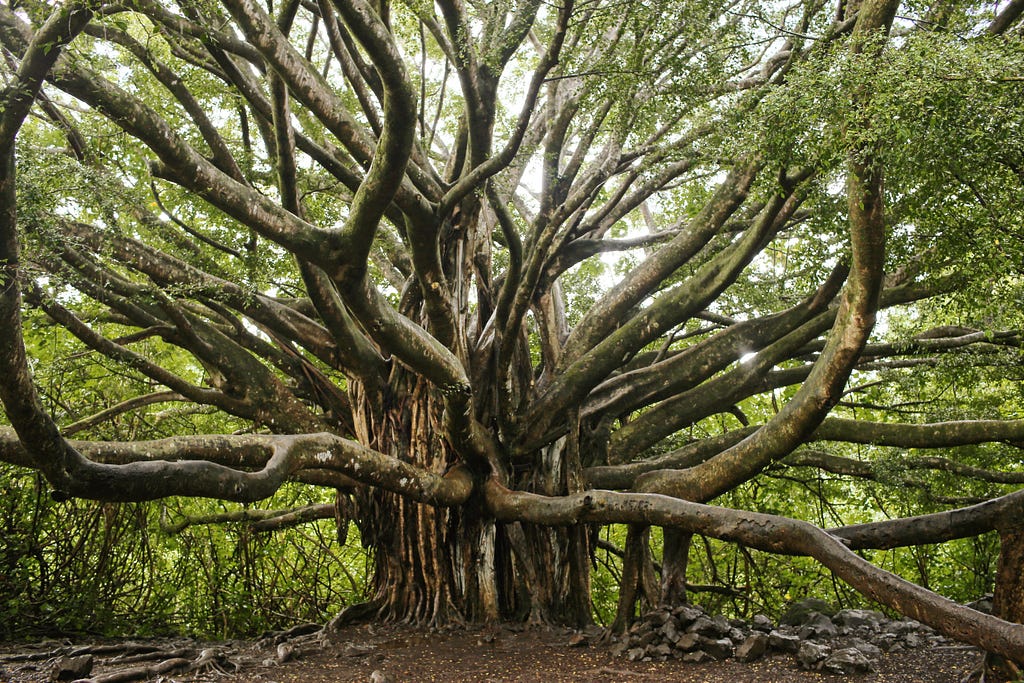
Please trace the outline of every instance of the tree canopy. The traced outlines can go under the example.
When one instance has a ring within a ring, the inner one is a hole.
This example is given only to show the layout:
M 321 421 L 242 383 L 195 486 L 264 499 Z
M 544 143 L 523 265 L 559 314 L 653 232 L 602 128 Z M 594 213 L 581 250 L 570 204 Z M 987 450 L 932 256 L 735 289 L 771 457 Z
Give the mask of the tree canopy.
M 1024 660 L 1024 603 L 997 587 L 997 617 L 974 612 L 882 570 L 853 551 L 937 542 L 998 530 L 1010 563 L 1024 499 L 1005 486 L 1019 483 L 1024 428 L 1020 377 L 1024 152 L 1022 2 L 900 3 L 894 0 L 762 2 L 758 0 L 369 1 L 365 0 L 32 2 L 0 6 L 5 83 L 0 114 L 0 369 L 0 395 L 10 428 L 0 427 L 0 460 L 41 471 L 56 497 L 138 502 L 181 495 L 244 502 L 268 498 L 289 481 L 337 492 L 330 514 L 354 521 L 374 554 L 372 615 L 427 622 L 513 618 L 581 623 L 590 620 L 589 561 L 600 525 L 630 523 L 617 624 L 628 622 L 637 600 L 685 600 L 687 550 L 693 533 L 775 553 L 811 556 L 866 596 L 999 654 Z M 930 497 L 929 515 L 886 520 L 889 511 L 865 507 L 851 527 L 793 518 L 727 494 L 781 473 L 807 471 L 932 491 L 943 476 L 992 484 L 976 496 Z M 648 526 L 666 528 L 660 586 L 645 572 Z

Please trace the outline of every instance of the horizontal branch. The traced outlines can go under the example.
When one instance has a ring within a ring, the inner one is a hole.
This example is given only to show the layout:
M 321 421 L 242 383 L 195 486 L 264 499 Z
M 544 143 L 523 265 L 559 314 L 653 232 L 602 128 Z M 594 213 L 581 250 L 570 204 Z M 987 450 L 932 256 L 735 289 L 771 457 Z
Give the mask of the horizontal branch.
M 458 505 L 468 500 L 472 487 L 471 477 L 464 470 L 456 468 L 443 475 L 432 473 L 332 434 L 292 435 L 182 436 L 152 441 L 120 442 L 68 441 L 69 445 L 79 457 L 68 462 L 68 480 L 63 489 L 53 492 L 56 497 L 79 497 L 110 501 L 142 501 L 180 495 L 249 502 L 270 496 L 285 482 L 306 470 L 328 470 L 343 474 L 355 481 L 384 488 L 416 501 L 442 506 Z M 36 467 L 35 462 L 10 428 L 0 428 L 0 460 L 21 466 Z
M 838 418 L 827 418 L 812 435 L 814 440 L 836 441 L 906 448 L 940 448 L 996 442 L 1024 443 L 1024 420 L 968 420 L 923 424 L 893 424 Z
M 784 464 L 793 466 L 816 467 L 832 473 L 875 480 L 879 478 L 876 462 L 843 457 L 816 450 L 801 450 L 782 460 Z M 897 467 L 909 470 L 919 470 L 928 469 L 948 472 L 983 481 L 1001 484 L 1024 484 L 1024 472 L 1001 472 L 968 465 L 941 457 L 904 458 L 897 462 Z
M 831 534 L 841 539 L 851 550 L 870 549 L 882 549 L 939 543 L 962 538 L 972 537 L 991 531 L 1018 525 L 1024 517 L 1024 490 L 1016 492 L 971 506 L 925 515 L 848 526 L 829 530 Z
M 289 510 L 244 509 L 221 513 L 205 515 L 185 516 L 172 524 L 161 520 L 160 527 L 163 532 L 171 535 L 180 533 L 190 526 L 232 523 L 248 523 L 253 530 L 268 531 L 297 525 L 309 521 L 334 518 L 334 504 L 326 503 L 322 504 L 313 504 Z
M 864 595 L 934 628 L 947 636 L 982 647 L 988 651 L 1015 658 L 1024 650 L 1024 625 L 1014 624 L 956 603 L 872 565 L 851 550 L 837 537 L 808 523 L 776 516 L 704 505 L 655 494 L 635 494 L 593 490 L 556 498 L 508 490 L 491 480 L 485 487 L 487 508 L 500 520 L 512 520 L 551 525 L 570 525 L 590 522 L 642 524 L 676 528 L 770 552 L 812 557 Z

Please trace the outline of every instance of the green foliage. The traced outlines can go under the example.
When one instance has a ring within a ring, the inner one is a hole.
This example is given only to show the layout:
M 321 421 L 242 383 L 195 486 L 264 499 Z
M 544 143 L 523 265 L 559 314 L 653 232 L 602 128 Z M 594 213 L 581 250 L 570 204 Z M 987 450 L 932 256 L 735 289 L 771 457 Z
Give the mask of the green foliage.
M 0 471 L 0 591 L 0 638 L 17 638 L 59 634 L 138 635 L 188 634 L 221 638 L 250 636 L 307 621 L 324 622 L 347 605 L 364 599 L 368 558 L 353 527 L 345 546 L 338 546 L 333 520 L 275 532 L 254 532 L 245 525 L 196 525 L 170 536 L 160 528 L 166 515 L 204 515 L 225 510 L 221 503 L 196 500 L 169 500 L 159 504 L 118 504 L 81 501 L 53 502 L 40 475 L 5 466 Z M 300 494 L 286 490 L 263 504 L 267 507 L 301 504 Z
M 1024 389 L 1019 339 L 996 338 L 1004 329 L 1024 327 L 1023 239 L 1024 108 L 1020 107 L 1021 40 L 982 37 L 980 4 L 907 2 L 882 59 L 854 53 L 821 4 L 787 6 L 750 0 L 657 0 L 650 2 L 579 3 L 570 23 L 569 44 L 547 79 L 519 157 L 491 181 L 526 188 L 509 205 L 528 252 L 540 243 L 570 244 L 572 237 L 628 239 L 649 231 L 684 227 L 715 197 L 715 187 L 738 160 L 760 157 L 766 167 L 725 228 L 644 296 L 634 311 L 679 285 L 737 241 L 796 169 L 813 168 L 798 211 L 735 281 L 700 304 L 714 314 L 741 321 L 776 313 L 816 291 L 832 268 L 848 257 L 846 171 L 851 154 L 869 148 L 886 167 L 887 273 L 960 279 L 950 295 L 884 312 L 873 341 L 911 348 L 923 329 L 953 325 L 985 331 L 991 339 L 966 353 L 934 352 L 912 369 L 881 363 L 856 371 L 836 415 L 917 422 L 977 417 L 1020 418 Z M 26 289 L 44 301 L 65 304 L 91 330 L 200 388 L 217 384 L 213 364 L 189 334 L 184 311 L 223 333 L 247 338 L 236 350 L 266 367 L 312 415 L 325 410 L 309 377 L 336 353 L 277 328 L 274 335 L 243 303 L 211 297 L 208 284 L 182 276 L 170 286 L 120 254 L 114 241 L 127 237 L 242 289 L 244 298 L 271 297 L 316 324 L 292 255 L 246 226 L 150 168 L 151 152 L 100 112 L 59 90 L 59 83 L 46 91 L 87 138 L 89 159 L 74 158 L 61 125 L 40 115 L 21 130 L 18 147 L 18 214 Z M 304 620 L 320 621 L 364 596 L 369 563 L 356 538 L 338 548 L 330 521 L 262 534 L 243 524 L 196 524 L 169 536 L 165 522 L 239 510 L 237 506 L 202 500 L 170 500 L 149 506 L 50 501 L 38 476 L 0 469 L 0 613 L 4 637 L 26 632 L 250 634 Z M 215 157 L 218 135 L 256 198 L 279 199 L 277 144 L 261 109 L 232 88 L 200 43 L 127 10 L 95 19 L 110 35 L 84 34 L 66 52 L 154 109 L 199 154 Z M 763 476 L 714 502 L 834 526 L 923 513 L 1003 493 L 1007 487 L 908 466 L 923 452 L 829 444 L 829 453 L 869 464 L 868 481 L 777 463 Z M 469 59 L 459 40 L 477 44 L 479 63 L 495 68 L 512 2 L 467 3 L 467 35 L 452 36 L 448 53 L 420 20 L 437 21 L 434 4 L 417 0 L 391 8 L 390 25 L 419 94 L 417 178 L 407 178 L 417 200 L 436 203 L 465 162 L 458 154 L 470 78 L 450 72 L 451 63 Z M 31 305 L 24 310 L 26 345 L 46 409 L 62 428 L 164 387 L 131 364 L 97 353 Z M 715 587 L 697 598 L 713 610 L 739 616 L 781 613 L 788 601 L 812 595 L 849 606 L 861 600 L 809 561 L 772 556 L 698 537 L 691 556 L 690 581 Z M 488 227 L 487 210 L 466 199 L 465 223 L 439 215 L 439 257 L 446 263 L 460 314 L 482 310 L 510 272 L 510 244 Z M 892 571 L 963 601 L 989 589 L 997 543 L 990 537 L 866 555 Z M 192 433 L 241 433 L 262 426 L 205 405 L 162 402 L 145 410 L 130 410 L 74 434 L 92 440 L 138 440 Z M 471 140 L 484 155 L 501 150 L 518 118 L 524 86 L 553 31 L 556 6 L 541 3 L 537 21 L 496 88 L 494 140 Z M 656 247 L 585 259 L 557 277 L 570 327 Z M 355 184 L 322 168 L 306 148 L 294 166 L 303 219 L 323 229 L 337 228 L 348 216 Z M 638 458 L 773 417 L 797 385 L 765 390 L 670 436 Z M 333 134 L 293 91 L 292 128 L 358 178 L 375 152 Z M 538 206 L 540 150 L 558 163 L 545 187 L 565 190 L 564 205 L 588 182 L 588 198 L 548 241 L 533 235 L 529 212 Z M 612 548 L 624 545 L 625 529 L 615 525 L 598 530 L 607 547 L 594 552 L 593 605 L 598 622 L 611 622 L 622 565 Z M 381 117 L 380 94 L 370 92 L 368 110 L 345 81 L 322 35 L 306 44 L 318 73 L 358 124 Z M 667 354 L 708 339 L 711 315 L 673 322 L 676 331 L 628 352 Z M 962 465 L 998 470 L 1020 466 L 1018 451 L 1002 445 L 953 449 L 941 454 Z M 554 379 L 544 374 L 537 319 L 526 313 L 530 367 L 521 368 L 523 406 Z M 323 494 L 286 487 L 260 508 L 287 508 L 322 501 Z M 381 292 L 393 304 L 415 309 L 425 281 L 402 290 L 400 277 Z M 448 228 L 494 241 L 468 269 L 461 238 Z M 377 240 L 370 280 L 385 282 L 388 247 Z M 396 242 L 409 239 L 415 222 L 394 219 L 407 205 L 390 204 Z M 292 32 L 296 50 L 309 38 L 312 17 L 303 9 Z M 178 98 L 158 76 L 163 61 L 193 100 Z M 481 390 L 477 415 L 488 415 L 505 386 Z M 649 182 L 658 186 L 618 215 L 613 206 Z M 372 340 L 398 375 L 407 362 L 378 338 Z M 779 364 L 779 370 L 803 366 L 818 352 L 816 347 Z M 384 323 L 365 314 L 352 326 L 356 336 Z M 373 91 L 382 67 L 370 64 L 360 85 Z M 527 264 L 559 263 L 558 254 L 526 254 Z M 200 10 L 233 31 L 216 2 Z M 345 391 L 340 360 L 325 382 Z M 478 338 L 453 350 L 494 352 Z M 33 1 L 23 11 L 38 21 L 49 8 Z M 92 245 L 74 229 L 77 223 L 94 225 Z M 483 330 L 487 322 L 460 320 L 459 330 Z M 262 103 L 261 69 L 248 69 Z M 660 178 L 669 166 L 684 161 L 686 170 Z M 599 415 L 622 425 L 637 415 Z M 173 299 L 180 319 L 160 308 Z M 217 133 L 203 132 L 202 109 Z M 409 314 L 429 332 L 429 316 Z M 356 50 L 349 57 L 362 62 L 372 50 Z M 408 415 L 381 420 L 405 426 Z M 130 57 L 136 41 L 146 58 Z M 470 374 L 493 375 L 485 364 Z

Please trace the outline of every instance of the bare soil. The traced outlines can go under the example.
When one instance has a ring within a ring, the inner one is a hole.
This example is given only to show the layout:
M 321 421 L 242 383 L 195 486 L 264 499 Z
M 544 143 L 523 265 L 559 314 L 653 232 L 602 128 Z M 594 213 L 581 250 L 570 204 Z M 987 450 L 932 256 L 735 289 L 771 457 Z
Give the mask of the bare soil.
M 473 632 L 427 633 L 393 627 L 374 631 L 362 626 L 339 634 L 339 647 L 323 650 L 273 668 L 229 680 L 236 681 L 273 681 L 277 683 L 370 681 L 375 670 L 392 681 L 442 681 L 450 683 L 581 681 L 608 683 L 619 681 L 657 681 L 721 683 L 787 683 L 841 681 L 848 683 L 949 683 L 959 681 L 977 665 L 981 656 L 977 650 L 961 647 L 900 652 L 884 656 L 874 672 L 863 676 L 845 677 L 800 670 L 792 656 L 780 655 L 749 664 L 728 661 L 694 664 L 672 660 L 665 662 L 633 662 L 614 656 L 595 634 L 580 645 L 572 632 L 556 630 L 492 628 Z M 364 655 L 346 654 L 345 642 L 376 644 L 374 651 Z
M 874 672 L 856 676 L 841 676 L 800 670 L 791 655 L 776 655 L 748 664 L 732 660 L 695 664 L 672 660 L 665 662 L 633 662 L 613 655 L 599 633 L 581 634 L 559 629 L 523 629 L 512 625 L 434 632 L 408 627 L 363 625 L 347 627 L 329 636 L 315 635 L 286 642 L 282 651 L 274 641 L 191 644 L 211 662 L 195 672 L 152 674 L 148 679 L 170 683 L 321 683 L 364 682 L 385 683 L 442 681 L 446 683 L 529 682 L 593 682 L 648 681 L 692 683 L 957 683 L 978 666 L 982 655 L 975 649 L 956 645 L 888 653 L 876 663 Z M 8 644 L 0 647 L 0 680 L 15 683 L 39 683 L 49 680 L 55 658 L 11 661 L 18 652 L 44 652 L 46 647 Z M 91 676 L 98 680 L 116 671 L 124 672 L 125 664 L 98 655 Z M 176 641 L 162 643 L 168 652 L 182 644 Z

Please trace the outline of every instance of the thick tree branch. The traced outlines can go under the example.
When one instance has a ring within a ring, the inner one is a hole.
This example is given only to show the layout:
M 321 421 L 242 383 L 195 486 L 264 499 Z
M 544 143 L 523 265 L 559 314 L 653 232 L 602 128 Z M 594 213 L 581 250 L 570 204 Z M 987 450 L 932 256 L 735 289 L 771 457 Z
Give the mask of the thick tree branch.
M 873 327 L 884 275 L 885 219 L 883 213 L 882 169 L 878 160 L 879 145 L 867 135 L 868 142 L 857 145 L 851 152 L 847 192 L 852 256 L 851 273 L 841 301 L 835 325 L 830 333 L 826 346 L 807 379 L 792 399 L 761 429 L 735 446 L 699 465 L 684 472 L 666 471 L 649 473 L 638 478 L 636 485 L 639 490 L 660 492 L 696 501 L 707 501 L 752 477 L 770 462 L 791 452 L 819 425 L 837 401 Z M 868 0 L 861 8 L 854 34 L 853 51 L 859 51 L 863 42 L 888 31 L 898 4 L 895 0 Z M 870 129 L 871 121 L 865 119 L 859 122 L 864 129 Z
M 486 498 L 489 510 L 499 519 L 526 521 L 539 524 L 571 525 L 597 521 L 670 527 L 740 544 L 768 552 L 811 556 L 863 594 L 935 629 L 946 635 L 1010 657 L 1018 657 L 1024 650 L 1024 625 L 1010 623 L 953 602 L 874 566 L 854 553 L 840 540 L 829 533 L 805 522 L 769 515 L 702 505 L 660 495 L 620 493 L 592 490 L 557 498 L 507 490 L 492 481 L 486 485 Z
M 240 502 L 250 502 L 271 496 L 284 482 L 306 470 L 329 470 L 346 475 L 355 481 L 384 488 L 417 501 L 444 506 L 460 505 L 466 501 L 472 488 L 472 480 L 465 470 L 457 467 L 443 476 L 437 475 L 332 434 L 320 433 L 290 436 L 268 435 L 227 436 L 182 436 L 153 441 L 123 442 L 68 442 L 76 457 L 68 463 L 69 475 L 63 488 L 55 486 L 55 495 L 114 501 L 144 501 L 179 495 L 215 498 Z M 0 460 L 21 466 L 38 467 L 15 433 L 10 428 L 0 428 Z
M 27 46 L 16 78 L 0 95 L 0 248 L 0 374 L 5 378 L 0 384 L 0 401 L 10 422 L 23 442 L 32 445 L 27 459 L 43 472 L 52 483 L 59 485 L 67 479 L 66 462 L 75 456 L 59 433 L 53 421 L 44 410 L 32 380 L 22 333 L 20 283 L 22 279 L 18 233 L 15 138 L 48 73 L 59 59 L 64 46 L 85 28 L 92 15 L 84 6 L 72 3 L 55 10 Z

